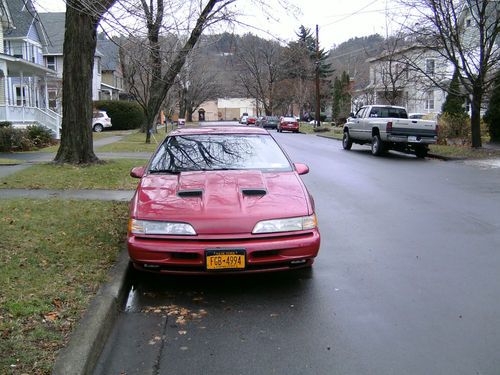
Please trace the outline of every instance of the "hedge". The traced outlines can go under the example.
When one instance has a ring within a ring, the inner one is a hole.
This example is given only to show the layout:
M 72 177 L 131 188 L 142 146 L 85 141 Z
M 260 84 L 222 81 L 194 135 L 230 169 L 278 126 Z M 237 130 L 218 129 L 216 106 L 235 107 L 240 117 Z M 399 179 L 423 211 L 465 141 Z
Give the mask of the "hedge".
M 112 122 L 112 130 L 124 130 L 140 128 L 144 120 L 144 114 L 141 106 L 135 102 L 121 101 L 95 101 L 93 106 L 97 109 L 106 111 Z

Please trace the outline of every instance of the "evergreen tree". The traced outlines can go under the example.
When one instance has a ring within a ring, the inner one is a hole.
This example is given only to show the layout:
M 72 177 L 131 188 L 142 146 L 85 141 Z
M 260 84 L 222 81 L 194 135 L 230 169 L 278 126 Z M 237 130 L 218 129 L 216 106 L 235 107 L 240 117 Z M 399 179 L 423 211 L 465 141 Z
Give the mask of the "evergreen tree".
M 340 77 L 335 77 L 332 96 L 333 96 L 332 114 L 332 118 L 337 122 L 343 119 L 347 118 L 350 111 L 351 102 L 350 85 L 350 78 L 348 74 L 344 71 Z
M 447 113 L 451 115 L 460 117 L 465 116 L 465 110 L 464 105 L 465 97 L 460 91 L 459 73 L 458 70 L 455 70 L 448 90 L 448 94 L 445 101 L 442 106 L 442 113 Z
M 500 142 L 500 72 L 498 72 L 495 78 L 494 87 L 491 97 L 489 102 L 488 109 L 484 117 L 484 119 L 488 125 L 489 132 L 491 141 Z

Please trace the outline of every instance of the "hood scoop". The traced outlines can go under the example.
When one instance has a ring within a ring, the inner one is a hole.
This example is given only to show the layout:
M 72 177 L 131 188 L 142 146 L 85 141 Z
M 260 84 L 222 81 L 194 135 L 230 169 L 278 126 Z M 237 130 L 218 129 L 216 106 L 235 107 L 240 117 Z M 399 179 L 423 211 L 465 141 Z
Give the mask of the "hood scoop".
M 241 191 L 244 196 L 262 196 L 267 194 L 267 190 L 263 188 L 245 188 L 241 189 Z
M 177 196 L 181 197 L 182 198 L 193 198 L 202 197 L 203 193 L 203 190 L 199 189 L 194 189 L 192 190 L 181 190 L 177 192 Z

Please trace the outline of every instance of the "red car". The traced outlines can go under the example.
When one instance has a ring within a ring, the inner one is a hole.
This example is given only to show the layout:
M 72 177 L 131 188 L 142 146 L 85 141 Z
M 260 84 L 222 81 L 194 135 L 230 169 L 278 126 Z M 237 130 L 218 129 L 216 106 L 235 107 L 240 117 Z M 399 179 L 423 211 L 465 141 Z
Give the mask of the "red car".
M 282 117 L 278 126 L 277 130 L 278 132 L 282 132 L 284 130 L 291 131 L 297 133 L 299 132 L 299 124 L 296 118 L 294 117 Z
M 255 125 L 257 121 L 257 118 L 254 116 L 248 116 L 246 122 L 247 125 Z
M 128 251 L 135 268 L 140 270 L 167 273 L 203 274 L 224 272 L 233 273 L 246 273 L 297 269 L 311 266 L 319 251 L 320 239 L 313 200 L 299 176 L 309 172 L 307 165 L 291 162 L 267 130 L 256 127 L 206 127 L 180 129 L 169 133 L 146 166 L 132 169 L 131 176 L 141 179 L 130 205 L 128 240 Z

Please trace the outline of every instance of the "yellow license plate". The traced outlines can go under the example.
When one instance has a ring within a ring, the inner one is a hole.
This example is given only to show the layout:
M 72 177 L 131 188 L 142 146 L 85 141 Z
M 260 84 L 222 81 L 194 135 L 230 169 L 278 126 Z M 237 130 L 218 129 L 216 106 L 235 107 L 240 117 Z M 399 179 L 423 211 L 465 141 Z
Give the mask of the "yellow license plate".
M 206 250 L 206 270 L 240 270 L 245 268 L 245 250 L 235 249 L 237 250 Z

